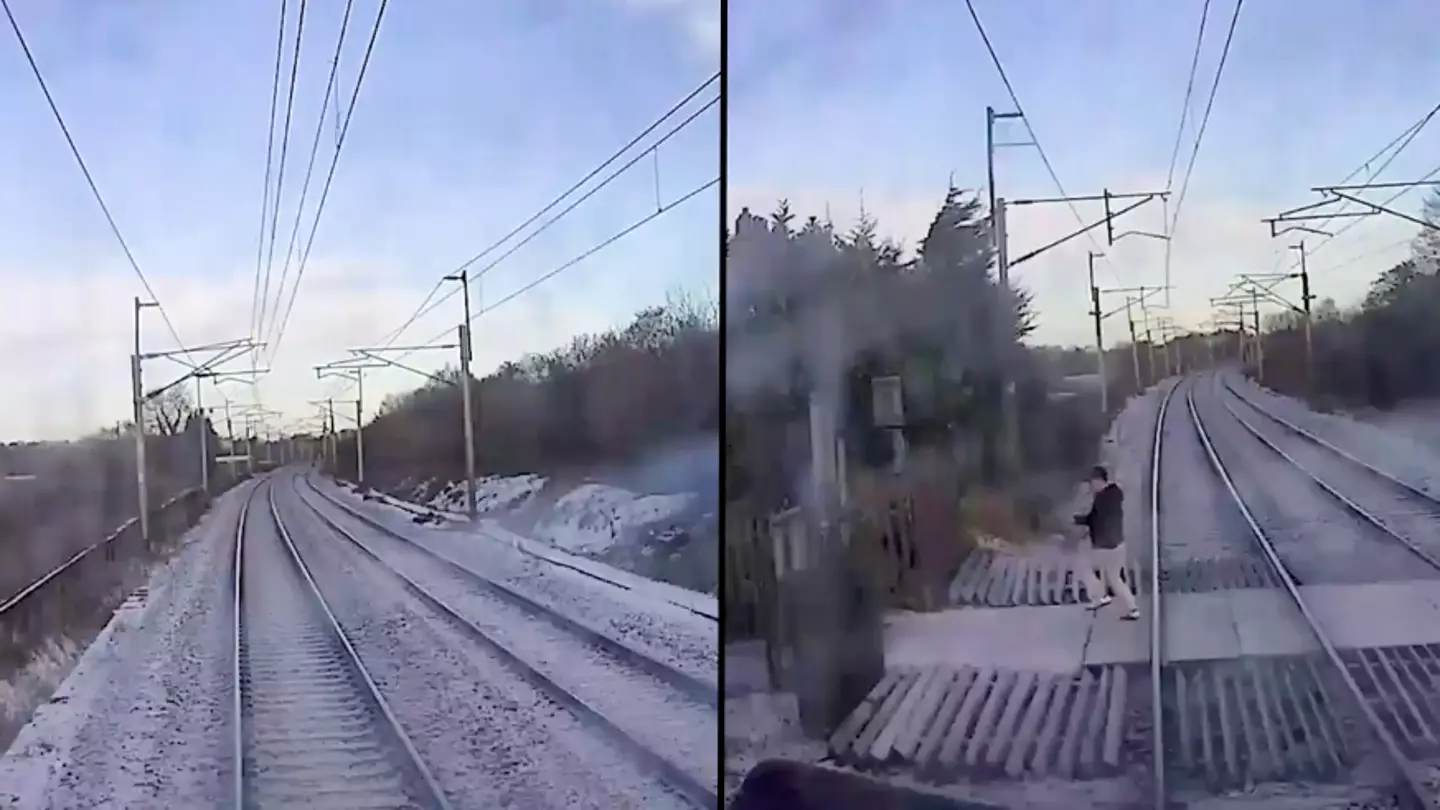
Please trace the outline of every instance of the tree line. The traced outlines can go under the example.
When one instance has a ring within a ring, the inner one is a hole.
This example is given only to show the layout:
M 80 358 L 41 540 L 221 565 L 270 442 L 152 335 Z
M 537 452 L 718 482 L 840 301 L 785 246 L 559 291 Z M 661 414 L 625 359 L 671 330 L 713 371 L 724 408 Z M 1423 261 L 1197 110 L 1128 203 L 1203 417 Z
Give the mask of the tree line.
M 563 347 L 502 364 L 491 373 L 472 381 L 477 473 L 495 475 L 554 472 L 625 461 L 669 440 L 719 430 L 720 337 L 717 305 L 676 292 L 663 304 L 642 309 L 627 325 L 595 334 L 580 335 Z M 417 389 L 387 397 L 364 430 L 367 482 L 384 487 L 411 476 L 464 478 L 464 443 L 459 371 L 448 367 Z M 354 430 L 342 434 L 336 446 L 339 471 L 349 476 L 355 468 Z
M 882 234 L 878 220 L 866 214 L 845 232 L 813 215 L 800 223 L 783 199 L 768 217 L 742 210 L 726 240 L 726 497 L 747 498 L 769 510 L 797 502 L 808 462 L 807 408 L 816 395 L 835 399 L 852 466 L 884 470 L 893 459 L 891 435 L 875 423 L 871 391 L 877 377 L 900 377 L 906 418 L 902 431 L 910 448 L 933 451 L 958 469 L 962 480 L 991 487 L 1021 489 L 1025 478 L 1044 471 L 1075 468 L 1093 460 L 1106 421 L 1093 398 L 1056 396 L 1059 377 L 1094 369 L 1094 356 L 1086 351 L 1029 345 L 1037 320 L 1028 291 L 999 285 L 988 218 L 975 193 L 954 186 L 945 193 L 928 228 L 912 252 Z M 1019 411 L 1019 466 L 1007 465 L 1002 430 L 1002 384 L 1013 380 Z
M 1432 193 L 1423 203 L 1422 219 L 1428 223 L 1414 236 L 1408 257 L 1377 275 L 1360 304 L 1344 310 L 1329 299 L 1321 299 L 1312 312 L 1313 381 L 1307 373 L 1303 316 L 1293 311 L 1276 314 L 1264 322 L 1264 383 L 1278 391 L 1308 398 L 1322 408 L 1365 408 L 1391 409 L 1404 400 L 1440 396 L 1440 290 L 1437 259 L 1440 255 L 1440 193 Z M 1253 376 L 1262 371 L 1252 364 L 1248 371 Z

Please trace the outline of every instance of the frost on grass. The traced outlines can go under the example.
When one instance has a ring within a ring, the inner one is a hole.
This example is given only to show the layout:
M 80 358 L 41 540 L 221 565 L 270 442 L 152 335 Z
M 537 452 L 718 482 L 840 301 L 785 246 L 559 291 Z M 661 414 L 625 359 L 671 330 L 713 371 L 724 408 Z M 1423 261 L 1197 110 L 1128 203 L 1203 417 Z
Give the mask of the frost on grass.
M 0 748 L 7 746 L 17 731 L 27 722 L 38 706 L 49 700 L 71 670 L 83 651 L 83 646 L 64 636 L 59 636 L 45 642 L 31 657 L 27 663 L 0 684 Z

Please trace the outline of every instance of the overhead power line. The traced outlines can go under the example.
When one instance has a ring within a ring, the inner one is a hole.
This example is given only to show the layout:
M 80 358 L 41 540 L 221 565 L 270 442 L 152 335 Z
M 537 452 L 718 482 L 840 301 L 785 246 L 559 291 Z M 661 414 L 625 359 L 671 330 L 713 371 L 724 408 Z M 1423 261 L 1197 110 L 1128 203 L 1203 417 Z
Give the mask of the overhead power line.
M 100 208 L 112 233 L 119 244 L 132 270 L 140 281 L 150 300 L 154 302 L 169 333 L 186 357 L 193 363 L 193 357 L 181 339 L 170 318 L 140 266 L 97 185 L 65 121 L 36 61 L 20 26 L 14 15 L 8 0 L 0 0 L 0 4 L 21 47 L 27 62 L 68 145 L 71 153 L 83 174 L 90 191 Z
M 271 209 L 264 279 L 262 284 L 258 328 L 263 334 L 270 282 L 274 261 L 275 241 L 284 186 L 285 171 L 288 158 L 288 148 L 293 117 L 294 105 L 307 4 L 306 0 L 300 1 L 290 69 L 284 122 L 282 127 L 279 159 L 276 176 L 274 203 Z
M 475 277 L 480 278 L 528 244 L 648 156 L 654 154 L 659 147 L 692 124 L 696 119 L 719 103 L 721 97 L 717 95 L 677 124 L 643 151 L 638 153 L 583 195 L 573 201 L 557 214 L 482 268 Z M 411 319 L 412 323 L 445 303 L 460 293 L 460 288 L 453 288 L 448 293 L 424 307 Z M 465 265 L 450 274 L 456 274 L 470 265 Z M 391 341 L 398 339 L 398 331 Z
M 1339 182 L 1343 185 L 1353 179 L 1377 160 L 1388 154 L 1380 165 L 1367 173 L 1364 183 L 1373 183 L 1415 139 L 1440 112 L 1440 104 L 1437 104 L 1407 129 L 1398 135 Z M 1320 221 L 1315 227 L 1322 230 L 1337 217 L 1349 209 L 1353 201 L 1343 199 L 1332 217 Z M 1337 230 L 1333 237 L 1328 237 L 1318 242 L 1311 251 L 1312 252 L 1361 222 L 1356 218 Z M 1406 188 L 1389 198 L 1383 205 L 1387 205 L 1411 189 Z
M 717 71 L 673 105 L 663 114 L 584 176 L 520 224 L 445 275 L 454 275 L 460 273 L 500 248 L 554 209 L 621 158 L 715 83 L 721 80 L 721 73 Z M 459 290 L 453 290 L 432 305 L 431 300 L 442 285 L 442 281 L 435 286 L 411 315 L 398 327 L 387 334 L 382 343 L 387 346 L 393 343 L 420 318 L 457 294 Z M 513 248 L 481 272 L 486 272 L 557 221 L 611 182 L 637 162 L 638 157 L 604 180 L 580 199 L 528 236 L 526 240 Z M 642 157 L 652 152 L 654 148 L 675 134 L 697 116 L 697 112 L 639 155 Z M 706 105 L 706 109 L 718 102 L 718 97 Z
M 1172 151 L 1167 170 L 1165 187 L 1167 191 L 1173 190 L 1174 175 L 1177 167 L 1186 124 L 1189 119 L 1189 114 L 1210 8 L 1210 0 L 1204 0 L 1202 8 L 1182 103 Z M 1173 246 L 1172 240 L 1168 238 L 1164 240 L 1164 282 L 1167 306 L 1172 286 L 1171 281 L 1171 269 Z M 1169 224 L 1168 220 L 1165 225 L 1168 230 Z
M 472 314 L 470 322 L 529 292 L 541 284 L 570 269 L 630 235 L 720 183 L 720 178 L 716 177 L 694 188 L 672 201 L 658 208 L 647 215 L 560 265 L 548 271 L 520 288 Z M 421 344 L 427 346 L 439 343 L 453 335 L 454 326 L 449 328 Z M 395 359 L 402 359 L 411 353 L 407 352 Z
M 293 309 L 329 194 L 339 160 L 363 83 L 383 21 L 388 0 L 381 0 L 350 99 L 335 150 L 332 155 L 326 178 L 296 274 L 296 278 L 275 338 L 272 343 L 270 357 L 272 361 L 283 337 Z
M 1047 154 L 1043 148 L 1038 137 L 998 54 L 979 16 L 974 4 L 974 0 L 966 0 L 966 6 L 991 60 L 1006 90 L 1014 109 L 1023 125 L 1040 158 L 1045 169 L 1061 198 L 1070 197 Z M 1089 225 L 1072 200 L 1064 199 L 1066 204 L 1076 221 L 1083 228 Z M 1086 237 L 1097 252 L 1104 254 L 1103 249 L 1093 235 L 1087 231 Z M 1115 266 L 1112 260 L 1106 254 L 1105 259 L 1114 271 Z
M 1168 236 L 1173 239 L 1206 130 L 1212 113 L 1220 84 L 1243 6 L 1245 0 L 1237 0 L 1228 28 L 1225 40 L 1196 136 L 1176 200 L 1167 232 Z
M 257 242 L 256 264 L 252 289 L 252 306 L 250 318 L 250 332 L 252 339 L 258 339 L 260 330 L 258 320 L 262 306 L 260 284 L 264 265 L 266 226 L 269 215 L 275 139 L 275 129 L 283 55 L 287 6 L 286 0 L 281 0 L 278 30 L 277 34 L 267 137 L 267 146 L 260 221 Z
M 334 100 L 339 66 L 339 56 L 343 49 L 351 17 L 354 0 L 347 0 L 344 11 L 323 99 L 310 149 L 300 194 L 291 228 L 278 285 L 275 306 L 272 315 L 278 312 L 294 255 L 320 144 L 325 131 L 326 115 Z M 336 100 L 334 105 L 338 110 L 339 104 Z
M 1198 71 L 1199 59 L 1201 54 L 1210 6 L 1210 0 L 1204 0 L 1181 107 L 1181 112 L 1166 176 L 1166 189 L 1171 191 L 1181 148 L 1185 126 L 1189 117 L 1189 111 Z

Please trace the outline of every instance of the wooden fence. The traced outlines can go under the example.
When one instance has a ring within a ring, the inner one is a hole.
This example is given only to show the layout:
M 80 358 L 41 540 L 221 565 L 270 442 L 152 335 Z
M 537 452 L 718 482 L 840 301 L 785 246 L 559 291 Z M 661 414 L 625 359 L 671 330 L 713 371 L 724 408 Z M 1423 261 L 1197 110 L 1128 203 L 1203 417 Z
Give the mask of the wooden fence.
M 764 641 L 771 686 L 780 686 L 789 649 L 803 628 L 792 626 L 786 583 L 818 562 L 821 555 L 850 555 L 882 607 L 928 610 L 940 607 L 948 582 L 971 546 L 962 533 L 954 494 L 926 486 L 912 486 L 907 494 L 881 493 L 867 500 L 869 504 L 847 510 L 835 532 L 814 525 L 798 507 L 762 517 L 742 504 L 728 504 L 725 522 L 722 633 L 725 642 L 755 640 Z

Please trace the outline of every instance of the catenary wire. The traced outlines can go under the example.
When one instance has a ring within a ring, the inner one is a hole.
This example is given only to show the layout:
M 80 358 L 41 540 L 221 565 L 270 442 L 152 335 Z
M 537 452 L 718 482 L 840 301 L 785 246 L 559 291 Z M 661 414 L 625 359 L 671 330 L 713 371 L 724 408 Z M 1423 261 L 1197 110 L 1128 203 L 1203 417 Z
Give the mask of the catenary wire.
M 1206 103 L 1176 200 L 1167 233 L 1173 240 L 1193 173 L 1213 109 L 1238 24 L 1245 0 L 1237 0 L 1230 22 Z
M 558 206 L 622 157 L 712 85 L 721 79 L 721 72 L 716 72 L 671 107 L 667 111 L 593 169 L 531 216 L 446 275 L 458 274 L 497 250 Z M 440 281 L 431 291 L 417 308 L 400 326 L 388 333 L 381 341 L 384 346 L 391 345 L 416 322 L 436 307 L 428 306 L 444 281 Z M 612 176 L 587 194 L 586 199 L 618 176 Z M 551 220 L 529 236 L 527 241 L 556 221 L 559 217 Z M 448 300 L 456 293 L 452 291 L 435 304 Z M 573 204 L 561 216 L 573 209 Z M 653 146 L 642 154 L 649 154 Z
M 1062 198 L 1070 197 L 1047 154 L 1044 150 L 1010 80 L 1003 64 L 979 16 L 974 4 L 974 0 L 965 0 L 968 11 L 992 62 L 1006 90 L 1011 102 L 1034 146 L 1050 179 Z M 1084 218 L 1073 201 L 1066 199 L 1065 203 L 1076 220 L 1083 228 L 1087 225 Z M 1105 252 L 1093 235 L 1088 230 L 1085 235 L 1097 252 L 1104 254 Z M 1106 253 L 1104 258 L 1118 278 L 1118 272 L 1112 259 Z
M 1341 185 L 1349 182 L 1382 156 L 1387 156 L 1380 165 L 1367 173 L 1364 183 L 1373 183 L 1415 139 L 1440 112 L 1439 103 L 1422 117 L 1399 134 L 1374 155 L 1359 166 L 1340 181 Z M 1354 218 L 1331 234 L 1323 237 L 1308 251 L 1310 256 L 1362 222 L 1365 218 Z M 1320 221 L 1315 227 L 1321 230 L 1341 214 L 1347 211 L 1354 202 L 1350 200 L 1341 200 L 1341 204 L 1330 217 Z M 1418 183 L 1397 191 L 1380 205 L 1388 205 L 1414 188 Z M 1297 260 L 1290 270 L 1298 268 L 1299 264 Z M 1425 179 L 1435 175 L 1433 171 Z
M 721 178 L 717 177 L 696 187 L 672 201 L 658 208 L 647 215 L 574 257 L 471 315 L 470 322 L 529 292 L 544 282 L 570 269 L 675 209 L 709 189 L 719 184 Z M 453 326 L 420 345 L 427 346 L 437 344 L 451 335 Z M 407 351 L 396 358 L 397 362 L 412 354 Z
M 300 0 L 288 84 L 284 122 L 281 132 L 281 138 L 273 205 L 270 214 L 267 254 L 261 292 L 258 330 L 263 333 L 265 329 L 265 321 L 271 275 L 273 270 L 276 234 L 284 186 L 285 171 L 288 160 L 288 149 L 292 125 L 294 106 L 307 5 L 306 0 Z
M 29 66 L 66 141 L 72 154 L 83 174 L 91 193 L 101 210 L 113 235 L 120 246 L 132 270 L 140 281 L 151 302 L 155 304 L 170 335 L 186 358 L 193 364 L 193 355 L 181 339 L 173 323 L 139 264 L 98 187 L 61 113 L 10 5 L 9 0 L 0 0 L 0 4 L 19 43 Z
M 1165 187 L 1168 192 L 1172 189 L 1175 172 L 1177 168 L 1186 125 L 1191 105 L 1211 2 L 1204 0 L 1202 8 L 1182 103 L 1172 151 L 1167 170 Z M 1173 244 L 1167 233 L 1164 245 L 1164 266 L 1167 303 L 1171 285 L 1171 265 Z
M 275 305 L 277 313 L 292 263 L 320 144 L 325 131 L 326 115 L 334 98 L 340 54 L 344 45 L 353 7 L 353 0 L 347 0 L 342 18 L 341 25 L 335 48 L 335 57 L 332 61 L 330 72 L 307 162 L 304 176 L 278 284 Z
M 568 205 L 557 214 L 481 269 L 476 275 L 477 279 L 482 277 L 551 227 L 648 156 L 655 153 L 660 146 L 693 123 L 699 117 L 721 101 L 717 95 L 667 132 L 644 151 L 637 154 L 594 187 Z M 456 287 L 420 310 L 411 323 L 439 307 L 460 293 L 460 289 Z M 398 333 L 391 341 L 398 339 Z
M 269 218 L 271 183 L 273 172 L 276 115 L 278 110 L 279 93 L 285 36 L 287 4 L 286 0 L 281 0 L 272 82 L 263 191 L 254 278 L 252 288 L 252 302 L 250 318 L 250 334 L 253 341 L 260 338 L 258 320 L 261 310 L 260 283 L 263 270 L 265 250 L 266 223 Z M 256 357 L 256 351 L 252 350 L 252 368 Z
M 541 283 L 573 267 L 693 198 L 719 182 L 717 178 L 694 189 L 666 205 L 657 207 L 652 213 L 515 291 L 472 314 L 471 321 L 507 302 L 533 289 Z M 673 136 L 690 125 L 702 114 L 721 101 L 718 95 L 698 109 L 609 175 L 586 194 L 574 201 L 529 237 L 526 241 L 567 214 L 595 193 L 623 174 Z M 618 153 L 617 157 L 622 155 L 696 96 L 693 92 Z M 428 306 L 423 304 L 418 314 L 407 321 L 406 327 L 460 292 L 454 289 Z M 420 345 L 427 346 L 438 344 L 451 334 L 452 327 L 448 327 L 445 331 Z M 339 392 L 347 391 L 354 385 L 353 380 L 336 380 L 333 390 Z M 434 286 L 425 300 L 430 301 L 443 283 L 443 279 Z M 400 330 L 395 330 L 384 345 L 388 347 L 399 337 Z M 587 181 L 614 161 L 613 157 L 587 177 Z M 492 268 L 506 257 L 502 256 L 485 267 L 483 272 Z M 405 352 L 394 359 L 399 362 L 410 356 L 413 352 Z M 523 242 L 511 249 L 506 255 L 523 246 Z M 701 86 L 701 90 L 713 83 L 713 79 Z
M 333 181 L 339 160 L 363 83 L 383 21 L 388 0 L 381 0 L 350 99 L 335 150 L 332 155 L 326 178 L 296 274 L 295 282 L 273 343 L 270 358 L 274 358 L 289 322 L 318 229 Z

